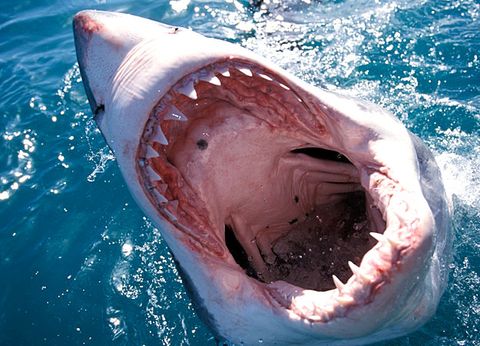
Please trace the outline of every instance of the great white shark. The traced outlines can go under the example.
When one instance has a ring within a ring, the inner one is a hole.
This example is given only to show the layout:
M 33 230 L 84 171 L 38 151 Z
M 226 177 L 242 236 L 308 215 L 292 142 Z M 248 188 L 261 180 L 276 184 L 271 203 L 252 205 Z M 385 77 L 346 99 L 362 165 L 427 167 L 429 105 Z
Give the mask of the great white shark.
M 115 155 L 122 174 L 136 202 L 160 230 L 172 253 L 199 314 L 218 338 L 245 345 L 359 345 L 401 336 L 418 328 L 433 315 L 446 285 L 451 247 L 450 207 L 434 157 L 420 139 L 411 133 L 389 112 L 368 102 L 311 86 L 252 52 L 237 45 L 203 36 L 189 30 L 126 14 L 83 10 L 74 17 L 74 34 L 78 61 L 87 96 L 98 125 Z

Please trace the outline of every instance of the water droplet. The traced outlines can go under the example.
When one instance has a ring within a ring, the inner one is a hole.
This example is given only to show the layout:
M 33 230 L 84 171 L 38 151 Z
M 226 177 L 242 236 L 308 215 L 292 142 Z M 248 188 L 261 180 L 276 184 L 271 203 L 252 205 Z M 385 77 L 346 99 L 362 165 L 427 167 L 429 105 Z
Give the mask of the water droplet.
M 122 245 L 122 250 L 121 248 L 122 254 L 123 256 L 127 257 L 132 253 L 133 249 L 133 248 L 132 244 L 128 241 Z

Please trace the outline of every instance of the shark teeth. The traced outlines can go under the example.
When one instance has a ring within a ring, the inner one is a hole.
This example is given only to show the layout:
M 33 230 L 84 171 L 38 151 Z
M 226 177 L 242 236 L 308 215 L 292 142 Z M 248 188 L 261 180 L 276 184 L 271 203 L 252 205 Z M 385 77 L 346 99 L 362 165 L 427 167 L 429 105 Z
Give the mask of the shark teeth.
M 179 204 L 178 200 L 173 200 L 168 203 L 168 207 L 167 207 L 171 212 L 175 212 L 175 213 L 177 212 L 178 204 Z
M 230 77 L 231 75 L 229 71 L 228 67 L 225 67 L 218 69 L 218 72 L 225 77 Z
M 384 243 L 385 242 L 385 238 L 384 235 L 376 232 L 370 232 L 369 234 L 376 240 L 380 243 Z
M 168 189 L 168 185 L 164 183 L 162 183 L 157 185 L 157 189 L 158 189 L 160 193 L 164 194 L 167 190 Z
M 170 112 L 169 112 L 164 116 L 164 120 L 187 121 L 188 120 L 187 116 L 181 112 L 178 108 L 173 105 L 170 108 Z
M 146 173 L 152 182 L 153 181 L 161 180 L 161 178 L 155 170 L 149 165 L 148 165 L 145 170 Z
M 168 141 L 163 132 L 160 128 L 157 128 L 154 135 L 150 138 L 151 140 L 159 143 L 163 145 L 168 145 Z
M 200 75 L 199 80 L 205 81 L 214 85 L 220 86 L 221 85 L 221 81 L 212 73 L 214 72 L 211 72 L 203 76 L 201 76 Z
M 370 232 L 370 235 L 380 243 L 386 244 L 384 243 L 386 243 L 390 244 L 392 248 L 396 249 L 401 248 L 402 244 L 403 243 L 399 240 L 394 238 L 393 237 L 392 235 L 382 234 L 374 232 Z
M 367 283 L 373 281 L 373 278 L 372 278 L 361 271 L 360 267 L 359 267 L 352 262 L 348 260 L 348 264 L 352 272 L 355 276 L 356 277 L 365 283 Z
M 288 86 L 279 82 L 274 74 L 270 75 L 269 71 L 244 62 L 236 62 L 227 60 L 207 66 L 185 76 L 172 87 L 162 98 L 155 108 L 155 112 L 147 122 L 143 134 L 142 144 L 146 146 L 140 153 L 137 163 L 143 174 L 145 187 L 151 193 L 151 198 L 159 203 L 170 220 L 177 221 L 176 215 L 179 201 L 168 201 L 165 195 L 169 188 L 160 175 L 151 164 L 156 160 L 162 159 L 164 153 L 159 144 L 165 146 L 170 144 L 167 138 L 172 138 L 170 132 L 163 133 L 164 128 L 167 132 L 171 128 L 179 128 L 196 116 L 193 108 L 185 108 L 175 101 L 180 94 L 194 101 L 190 106 L 195 107 L 199 106 L 203 100 L 199 100 L 205 90 L 211 93 L 217 93 L 216 87 L 228 89 L 231 85 L 227 78 L 231 77 L 231 70 L 238 77 L 236 70 L 248 77 L 263 79 L 260 83 L 279 86 L 290 91 Z M 346 285 L 335 277 L 334 282 L 339 290 Z M 179 102 L 187 102 L 182 97 Z M 302 100 L 296 96 L 300 103 Z M 208 87 L 203 82 L 209 83 Z M 163 124 L 162 121 L 170 121 Z
M 358 276 L 360 273 L 360 268 L 352 262 L 350 261 L 348 261 L 348 265 L 354 275 Z
M 338 280 L 338 277 L 334 275 L 332 275 L 332 278 L 335 285 L 339 292 L 341 292 L 344 288 L 345 286 L 339 278 Z
M 150 145 L 147 145 L 145 156 L 146 159 L 149 159 L 154 158 L 159 156 L 158 152 L 153 149 Z
M 352 297 L 348 295 L 340 295 L 342 296 L 338 296 L 336 299 L 340 304 L 345 305 L 350 305 L 355 302 L 355 299 Z
M 244 67 L 237 67 L 235 68 L 244 74 L 250 77 L 254 76 L 253 75 L 252 71 L 248 68 Z
M 154 188 L 152 191 L 152 193 L 158 203 L 162 205 L 165 205 L 168 201 L 161 193 Z
M 196 100 L 198 97 L 196 90 L 195 90 L 193 81 L 186 83 L 184 86 L 177 88 L 177 91 L 182 94 L 194 100 Z
M 270 76 L 260 73 L 257 74 L 257 75 L 264 79 L 268 80 L 269 81 L 273 81 L 273 77 L 272 79 Z

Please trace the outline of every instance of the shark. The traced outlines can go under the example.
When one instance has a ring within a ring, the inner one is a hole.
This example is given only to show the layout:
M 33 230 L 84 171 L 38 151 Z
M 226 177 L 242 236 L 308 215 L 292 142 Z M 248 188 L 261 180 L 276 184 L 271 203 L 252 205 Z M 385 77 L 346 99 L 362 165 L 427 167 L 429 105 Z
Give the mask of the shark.
M 77 58 L 86 94 L 97 124 L 116 158 L 120 170 L 135 201 L 160 231 L 168 246 L 198 314 L 219 340 L 246 345 L 361 345 L 394 338 L 412 332 L 428 321 L 434 314 L 448 281 L 448 266 L 452 251 L 451 205 L 444 189 L 440 171 L 430 150 L 391 113 L 374 104 L 341 93 L 310 85 L 258 55 L 236 44 L 203 36 L 190 30 L 123 13 L 84 10 L 74 16 L 73 27 Z

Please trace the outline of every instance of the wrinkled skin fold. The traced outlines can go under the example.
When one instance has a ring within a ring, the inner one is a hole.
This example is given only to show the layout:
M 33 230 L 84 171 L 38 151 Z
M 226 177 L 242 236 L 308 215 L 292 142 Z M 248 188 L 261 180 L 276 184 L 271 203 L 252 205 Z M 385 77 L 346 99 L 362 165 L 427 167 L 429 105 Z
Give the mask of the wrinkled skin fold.
M 219 338 L 248 345 L 261 341 L 265 344 L 330 345 L 358 345 L 400 336 L 416 329 L 432 317 L 446 284 L 451 242 L 450 213 L 439 170 L 429 150 L 392 115 L 375 105 L 310 86 L 251 52 L 229 43 L 204 37 L 187 30 L 124 14 L 83 10 L 73 18 L 77 56 L 88 99 L 99 126 L 113 152 L 129 188 L 138 204 L 160 229 L 173 254 L 186 286 L 199 314 Z

